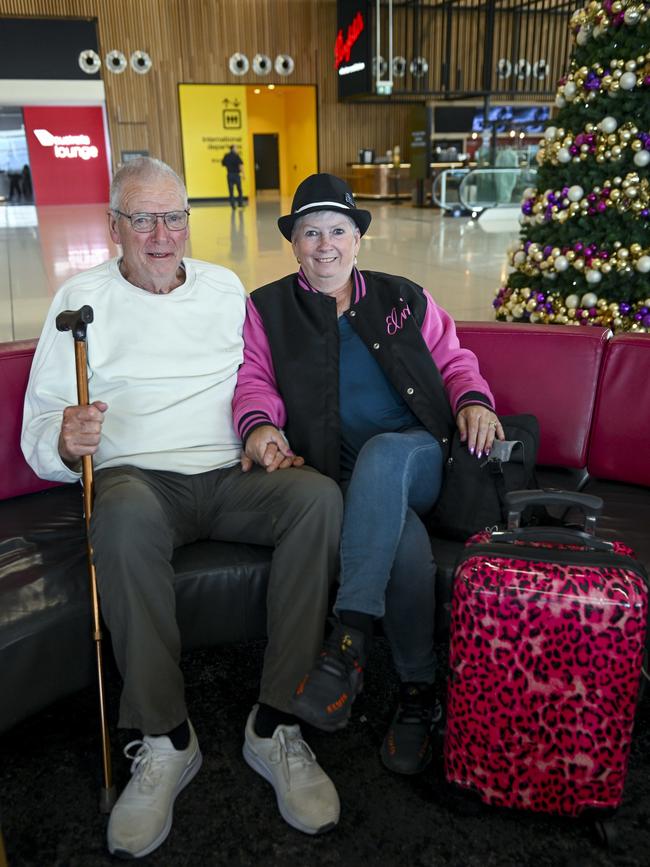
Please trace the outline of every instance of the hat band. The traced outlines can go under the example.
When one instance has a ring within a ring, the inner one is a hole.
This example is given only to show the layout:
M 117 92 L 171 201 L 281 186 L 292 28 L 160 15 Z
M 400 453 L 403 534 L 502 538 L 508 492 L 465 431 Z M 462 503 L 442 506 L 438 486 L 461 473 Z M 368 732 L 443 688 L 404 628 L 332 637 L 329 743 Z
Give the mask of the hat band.
M 320 202 L 316 202 L 310 203 L 305 205 L 293 212 L 295 214 L 299 214 L 300 212 L 309 208 L 321 208 L 325 206 L 330 206 L 335 207 L 340 209 L 343 208 L 350 210 L 355 206 L 348 205 L 340 202 L 324 201 Z

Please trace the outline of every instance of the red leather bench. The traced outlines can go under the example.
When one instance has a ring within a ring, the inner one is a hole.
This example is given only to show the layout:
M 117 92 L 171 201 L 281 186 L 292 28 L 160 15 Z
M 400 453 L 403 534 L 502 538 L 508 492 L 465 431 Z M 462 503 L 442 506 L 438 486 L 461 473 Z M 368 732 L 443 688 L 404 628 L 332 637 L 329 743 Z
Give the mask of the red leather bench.
M 606 505 L 602 534 L 622 538 L 637 548 L 643 562 L 650 568 L 650 449 L 645 444 L 650 424 L 650 335 L 622 335 L 609 340 L 605 329 L 462 322 L 457 325 L 461 343 L 474 351 L 493 390 L 500 414 L 533 412 L 541 426 L 540 479 L 566 488 L 582 484 L 604 497 Z M 80 486 L 54 486 L 35 477 L 24 461 L 19 444 L 24 394 L 35 344 L 34 340 L 0 345 L 0 380 L 3 385 L 0 418 L 0 692 L 0 732 L 51 702 L 89 683 L 94 675 Z M 178 550 L 175 555 L 178 612 L 184 644 L 189 647 L 262 637 L 265 629 L 265 597 L 270 551 L 263 547 L 201 541 Z M 449 574 L 459 546 L 432 540 L 446 600 L 449 596 Z

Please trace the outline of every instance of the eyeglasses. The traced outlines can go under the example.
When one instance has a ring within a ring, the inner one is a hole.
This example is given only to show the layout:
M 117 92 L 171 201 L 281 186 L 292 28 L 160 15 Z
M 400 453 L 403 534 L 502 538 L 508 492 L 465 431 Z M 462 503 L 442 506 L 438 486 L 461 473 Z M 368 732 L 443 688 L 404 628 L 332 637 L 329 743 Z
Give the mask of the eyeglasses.
M 180 231 L 186 228 L 188 224 L 189 214 L 189 209 L 172 211 L 161 213 L 138 213 L 128 214 L 116 208 L 113 212 L 126 218 L 129 220 L 134 231 L 141 233 L 147 233 L 153 231 L 157 224 L 158 219 L 162 219 L 167 229 L 171 231 Z

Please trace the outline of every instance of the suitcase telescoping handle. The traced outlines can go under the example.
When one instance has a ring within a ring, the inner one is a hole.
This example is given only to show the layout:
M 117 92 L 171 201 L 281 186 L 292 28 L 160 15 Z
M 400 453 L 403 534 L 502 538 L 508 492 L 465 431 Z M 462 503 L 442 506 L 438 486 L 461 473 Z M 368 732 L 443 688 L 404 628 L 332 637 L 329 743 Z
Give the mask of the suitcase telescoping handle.
M 593 550 L 612 552 L 613 543 L 594 537 L 596 520 L 603 508 L 603 502 L 600 497 L 576 492 L 548 489 L 546 490 L 525 490 L 508 492 L 505 499 L 508 518 L 506 532 L 492 533 L 492 541 L 511 543 L 516 541 L 525 542 L 548 542 L 562 544 L 583 546 Z M 578 508 L 584 514 L 584 528 L 580 530 L 567 527 L 538 527 L 519 528 L 521 515 L 525 508 L 532 505 L 550 506 L 555 505 Z
M 562 506 L 566 509 L 572 507 L 579 509 L 584 514 L 584 532 L 593 535 L 595 531 L 596 520 L 602 512 L 603 506 L 603 500 L 598 496 L 576 492 L 552 489 L 540 489 L 538 490 L 524 490 L 507 492 L 505 498 L 507 517 L 507 530 L 513 530 L 519 527 L 522 513 L 529 506 L 550 506 L 555 505 Z

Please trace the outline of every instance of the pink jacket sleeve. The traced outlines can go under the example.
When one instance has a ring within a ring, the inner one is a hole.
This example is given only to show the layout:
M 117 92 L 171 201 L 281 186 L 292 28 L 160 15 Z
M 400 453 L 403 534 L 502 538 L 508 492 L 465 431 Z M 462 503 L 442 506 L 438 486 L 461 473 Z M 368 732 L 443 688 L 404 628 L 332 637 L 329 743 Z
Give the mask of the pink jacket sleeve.
M 466 405 L 477 404 L 484 405 L 490 409 L 494 409 L 494 400 L 488 384 L 481 375 L 476 356 L 469 350 L 461 348 L 456 332 L 454 320 L 446 311 L 435 303 L 429 293 L 425 290 L 427 306 L 421 332 L 433 359 L 441 373 L 454 415 Z
M 270 423 L 280 429 L 286 424 L 286 411 L 284 403 L 278 391 L 269 343 L 260 315 L 250 297 L 247 299 L 246 316 L 243 330 L 244 346 L 244 358 L 239 370 L 232 404 L 234 423 L 243 443 L 254 428 Z

